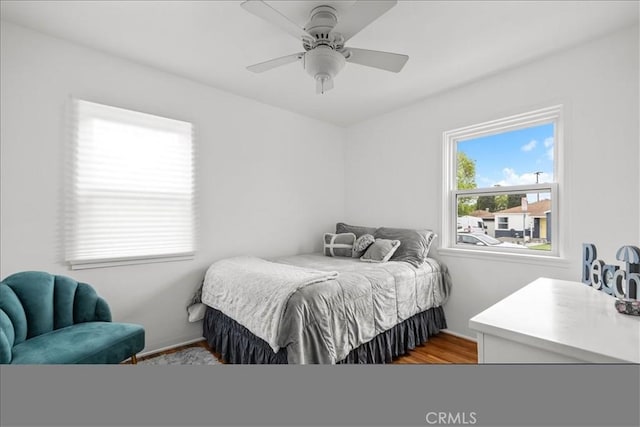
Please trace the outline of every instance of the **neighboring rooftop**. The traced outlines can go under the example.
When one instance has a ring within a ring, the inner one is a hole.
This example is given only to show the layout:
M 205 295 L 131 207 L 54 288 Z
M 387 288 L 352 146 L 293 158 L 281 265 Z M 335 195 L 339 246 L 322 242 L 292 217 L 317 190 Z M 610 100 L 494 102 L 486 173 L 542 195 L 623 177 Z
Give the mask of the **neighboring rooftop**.
M 469 216 L 480 218 L 484 220 L 494 220 L 497 214 L 518 214 L 527 213 L 533 217 L 544 217 L 546 213 L 551 210 L 551 200 L 547 199 L 538 202 L 528 203 L 527 211 L 522 211 L 521 207 L 518 206 L 503 210 L 494 212 L 491 212 L 487 210 L 476 210 L 470 213 Z
M 498 214 L 518 214 L 527 213 L 533 217 L 544 217 L 546 212 L 551 210 L 551 199 L 545 199 L 538 202 L 528 203 L 527 211 L 522 211 L 521 207 L 519 206 L 514 207 L 493 213 L 494 216 Z
M 485 219 L 493 220 L 495 215 L 495 212 L 491 212 L 487 210 L 477 210 L 472 212 L 468 215 L 475 217 Z

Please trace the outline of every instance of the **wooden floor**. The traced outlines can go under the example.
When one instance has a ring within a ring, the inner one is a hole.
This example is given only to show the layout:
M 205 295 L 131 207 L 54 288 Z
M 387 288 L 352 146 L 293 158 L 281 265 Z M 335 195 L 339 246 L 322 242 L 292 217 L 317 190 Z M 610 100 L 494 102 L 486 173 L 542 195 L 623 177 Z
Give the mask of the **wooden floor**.
M 475 342 L 445 333 L 441 333 L 430 338 L 428 342 L 420 346 L 394 361 L 393 364 L 477 364 L 477 346 Z M 160 355 L 173 353 L 189 347 L 202 347 L 208 350 L 221 362 L 220 355 L 215 353 L 204 340 L 196 343 L 141 357 L 137 360 L 143 360 Z
M 440 333 L 430 338 L 428 342 L 423 345 L 417 347 L 406 355 L 402 356 L 393 362 L 393 364 L 477 364 L 477 346 L 476 342 L 458 337 L 445 333 Z

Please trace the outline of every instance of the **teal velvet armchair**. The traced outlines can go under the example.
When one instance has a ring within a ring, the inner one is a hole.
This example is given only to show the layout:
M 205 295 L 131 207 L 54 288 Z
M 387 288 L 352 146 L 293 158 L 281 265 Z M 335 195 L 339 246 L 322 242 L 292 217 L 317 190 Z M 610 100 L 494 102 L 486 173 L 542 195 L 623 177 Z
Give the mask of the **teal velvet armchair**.
M 0 282 L 0 364 L 117 364 L 131 357 L 132 363 L 136 362 L 135 355 L 145 347 L 145 332 L 142 326 L 133 324 L 112 322 L 110 309 L 106 301 L 100 297 L 90 285 L 78 282 L 68 277 L 32 271 L 13 274 Z

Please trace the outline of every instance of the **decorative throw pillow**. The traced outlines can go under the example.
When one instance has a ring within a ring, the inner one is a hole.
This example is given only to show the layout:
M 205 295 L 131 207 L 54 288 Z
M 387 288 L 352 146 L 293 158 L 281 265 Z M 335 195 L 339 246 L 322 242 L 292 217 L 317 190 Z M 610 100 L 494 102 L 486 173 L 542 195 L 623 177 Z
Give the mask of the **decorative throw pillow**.
M 365 253 L 360 259 L 367 262 L 385 262 L 389 260 L 401 244 L 400 240 L 375 239 L 375 243 L 371 244 Z
M 354 233 L 357 238 L 365 234 L 369 234 L 374 235 L 376 228 L 374 227 L 357 226 L 345 224 L 345 223 L 340 222 L 336 224 L 336 233 Z
M 338 234 L 330 233 L 324 233 L 323 240 L 324 247 L 323 251 L 325 256 L 333 256 L 352 257 L 352 251 L 356 238 L 355 234 L 351 233 L 342 233 Z
M 352 257 L 359 258 L 363 255 L 370 245 L 374 243 L 375 239 L 373 235 L 369 234 L 364 234 L 357 238 L 353 246 Z
M 416 267 L 421 266 L 427 259 L 430 247 L 436 235 L 433 231 L 425 229 L 409 229 L 382 227 L 377 229 L 374 235 L 376 239 L 381 239 L 400 240 L 401 246 L 390 259 L 394 261 L 404 261 L 409 263 Z

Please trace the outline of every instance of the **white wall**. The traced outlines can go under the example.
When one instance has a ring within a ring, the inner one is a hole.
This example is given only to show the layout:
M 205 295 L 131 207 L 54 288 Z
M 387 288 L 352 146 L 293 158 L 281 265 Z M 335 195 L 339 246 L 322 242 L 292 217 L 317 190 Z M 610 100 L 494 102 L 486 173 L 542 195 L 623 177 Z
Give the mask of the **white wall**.
M 344 133 L 343 129 L 233 95 L 165 73 L 43 35 L 3 21 L 1 31 L 1 205 L 0 276 L 31 269 L 68 275 L 91 284 L 109 301 L 114 320 L 143 324 L 147 334 L 147 351 L 201 337 L 201 322 L 190 324 L 186 321 L 186 306 L 210 262 L 228 256 L 247 253 L 267 257 L 320 250 L 322 233 L 331 229 L 344 215 Z M 65 145 L 65 109 L 70 95 L 85 99 L 192 122 L 196 130 L 197 182 L 199 190 L 200 246 L 194 261 L 165 263 L 76 271 L 69 271 L 61 261 L 62 237 L 60 230 L 63 187 L 63 152 Z
M 639 227 L 639 113 L 638 28 L 634 27 L 516 68 L 430 98 L 406 108 L 355 125 L 347 129 L 345 210 L 347 221 L 354 224 L 381 226 L 429 227 L 441 233 L 442 171 L 442 132 L 557 104 L 565 105 L 565 182 L 561 189 L 562 209 L 567 220 L 561 226 L 566 238 L 566 263 L 561 265 L 514 263 L 497 260 L 439 255 L 451 271 L 454 286 L 452 296 L 445 309 L 450 330 L 466 336 L 476 336 L 468 327 L 469 318 L 538 277 L 543 276 L 574 280 L 580 280 L 581 243 L 595 242 L 601 258 L 614 263 L 616 250 L 625 243 L 638 245 Z

